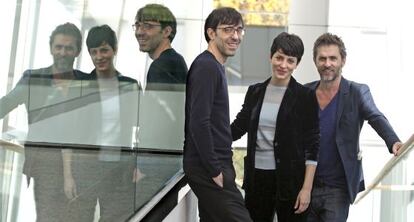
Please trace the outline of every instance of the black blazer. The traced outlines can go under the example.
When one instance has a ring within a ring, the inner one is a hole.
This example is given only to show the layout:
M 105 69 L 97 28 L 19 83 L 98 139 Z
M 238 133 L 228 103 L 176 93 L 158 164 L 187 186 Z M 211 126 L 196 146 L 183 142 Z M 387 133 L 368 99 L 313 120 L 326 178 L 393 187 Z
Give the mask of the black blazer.
M 400 141 L 386 118 L 375 105 L 373 98 L 367 85 L 353 82 L 341 77 L 340 87 L 338 94 L 338 107 L 336 117 L 336 134 L 335 139 L 339 154 L 344 168 L 348 191 L 351 203 L 355 200 L 357 193 L 365 189 L 362 165 L 362 159 L 357 157 L 360 151 L 359 142 L 359 137 L 361 129 L 365 120 L 369 123 L 378 134 L 385 142 L 390 152 L 392 152 L 392 147 L 395 142 Z M 315 90 L 319 84 L 319 80 L 305 85 Z
M 305 173 L 305 160 L 317 161 L 319 146 L 319 128 L 318 105 L 315 92 L 301 85 L 292 76 L 279 109 L 276 123 L 277 127 L 273 142 L 277 172 L 277 192 L 279 200 L 294 200 L 302 187 Z M 247 132 L 248 133 L 247 156 L 245 157 L 243 189 L 247 191 L 253 188 L 255 157 L 258 123 L 266 88 L 270 81 L 270 78 L 264 82 L 252 85 L 248 89 L 242 109 L 238 114 L 231 126 L 233 140 L 237 140 Z

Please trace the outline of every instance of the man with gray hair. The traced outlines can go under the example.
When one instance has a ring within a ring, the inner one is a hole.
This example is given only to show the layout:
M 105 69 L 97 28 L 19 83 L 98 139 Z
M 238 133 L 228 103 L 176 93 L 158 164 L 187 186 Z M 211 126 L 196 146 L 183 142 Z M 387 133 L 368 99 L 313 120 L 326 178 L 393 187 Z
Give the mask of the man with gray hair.
M 306 85 L 316 91 L 316 95 L 319 106 L 320 144 L 319 158 L 315 176 L 311 202 L 309 209 L 308 222 L 322 221 L 327 222 L 346 222 L 348 215 L 349 207 L 359 192 L 365 189 L 361 153 L 359 145 L 359 136 L 364 121 L 368 121 L 371 126 L 385 142 L 390 153 L 397 155 L 402 144 L 387 119 L 376 106 L 368 86 L 348 80 L 342 76 L 342 69 L 346 62 L 346 49 L 343 41 L 339 36 L 329 33 L 324 33 L 315 41 L 313 51 L 313 59 L 321 79 Z
M 33 178 L 34 184 L 34 198 L 36 206 L 36 221 L 60 221 L 65 218 L 67 201 L 64 194 L 62 159 L 62 150 L 57 148 L 52 149 L 32 144 L 55 142 L 62 143 L 76 134 L 72 131 L 77 123 L 76 119 L 68 120 L 67 116 L 72 116 L 76 111 L 69 101 L 74 101 L 80 94 L 80 89 L 77 84 L 88 75 L 81 71 L 73 68 L 75 60 L 80 55 L 82 44 L 82 37 L 79 28 L 73 24 L 68 22 L 58 25 L 52 32 L 49 39 L 49 49 L 45 50 L 49 52 L 54 62 L 49 66 L 37 69 L 30 69 L 26 70 L 14 88 L 6 95 L 0 98 L 0 120 L 20 105 L 24 105 L 27 112 L 28 126 L 28 131 L 25 145 L 23 173 L 27 176 L 28 184 Z M 54 128 L 54 123 L 64 127 Z

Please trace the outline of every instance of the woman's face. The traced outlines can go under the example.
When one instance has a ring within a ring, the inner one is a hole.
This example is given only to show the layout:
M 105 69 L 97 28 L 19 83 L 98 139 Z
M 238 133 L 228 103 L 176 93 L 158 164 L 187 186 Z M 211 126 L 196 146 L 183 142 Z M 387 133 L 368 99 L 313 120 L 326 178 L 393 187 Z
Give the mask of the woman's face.
M 282 85 L 287 85 L 294 70 L 296 69 L 297 65 L 297 58 L 295 57 L 284 54 L 282 50 L 277 50 L 273 55 L 270 60 L 272 67 L 272 82 L 277 83 L 286 83 Z

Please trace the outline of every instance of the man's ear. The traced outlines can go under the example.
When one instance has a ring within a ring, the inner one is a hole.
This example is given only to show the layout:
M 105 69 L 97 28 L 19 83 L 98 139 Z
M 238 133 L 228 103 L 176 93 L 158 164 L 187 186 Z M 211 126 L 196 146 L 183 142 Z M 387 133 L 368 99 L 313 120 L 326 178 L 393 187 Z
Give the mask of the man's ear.
M 168 38 L 170 35 L 172 31 L 172 28 L 170 26 L 166 26 L 162 31 L 163 32 L 163 36 L 164 38 Z
M 216 33 L 214 29 L 210 28 L 208 28 L 207 31 L 208 37 L 209 35 L 210 40 L 214 40 L 216 36 Z

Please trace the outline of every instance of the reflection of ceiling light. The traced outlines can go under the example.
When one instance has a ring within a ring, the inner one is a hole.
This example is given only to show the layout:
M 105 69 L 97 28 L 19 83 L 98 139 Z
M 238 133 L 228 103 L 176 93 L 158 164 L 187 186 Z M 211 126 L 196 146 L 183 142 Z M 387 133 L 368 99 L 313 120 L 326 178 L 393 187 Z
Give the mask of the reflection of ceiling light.
M 236 77 L 241 79 L 242 78 L 242 74 L 236 70 L 232 68 L 227 66 L 226 69 L 227 72 L 228 70 L 228 73 L 233 75 L 236 76 Z

